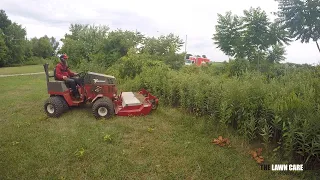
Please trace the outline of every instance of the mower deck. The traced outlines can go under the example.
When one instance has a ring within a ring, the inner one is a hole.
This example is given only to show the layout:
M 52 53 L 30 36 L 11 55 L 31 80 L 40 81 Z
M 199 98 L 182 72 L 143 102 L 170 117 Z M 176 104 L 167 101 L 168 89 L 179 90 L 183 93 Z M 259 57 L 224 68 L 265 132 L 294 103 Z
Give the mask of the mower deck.
M 140 93 L 126 92 L 122 92 L 120 97 L 122 102 L 122 103 L 117 106 L 116 104 L 115 113 L 119 116 L 138 116 L 145 115 L 149 114 L 152 108 L 152 106 L 151 102 L 147 101 L 149 100 L 141 94 Z

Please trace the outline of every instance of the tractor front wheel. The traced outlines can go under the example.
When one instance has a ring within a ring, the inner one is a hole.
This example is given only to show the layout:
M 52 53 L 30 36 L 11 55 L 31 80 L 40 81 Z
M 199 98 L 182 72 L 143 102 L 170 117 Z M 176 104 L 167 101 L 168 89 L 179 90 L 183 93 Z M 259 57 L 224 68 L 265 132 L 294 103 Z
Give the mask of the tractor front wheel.
M 156 110 L 158 106 L 153 98 L 150 102 L 151 102 L 152 110 Z
M 46 113 L 49 117 L 57 117 L 62 116 L 60 115 L 64 112 L 64 108 L 62 103 L 59 97 L 57 97 L 53 96 L 46 100 L 44 105 L 44 109 Z
M 93 115 L 94 115 L 96 119 L 101 118 L 106 118 L 106 119 L 110 118 L 115 114 L 114 110 L 114 106 L 112 100 L 106 97 L 104 97 L 95 101 L 92 107 Z

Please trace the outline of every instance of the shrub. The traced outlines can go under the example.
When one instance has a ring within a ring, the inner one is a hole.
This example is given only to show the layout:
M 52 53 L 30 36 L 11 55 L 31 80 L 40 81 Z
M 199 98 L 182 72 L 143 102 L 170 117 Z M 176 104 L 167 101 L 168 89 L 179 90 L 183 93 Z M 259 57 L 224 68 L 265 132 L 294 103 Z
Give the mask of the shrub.
M 23 65 L 33 65 L 44 64 L 45 63 L 45 59 L 44 59 L 41 57 L 34 56 L 29 58 L 24 62 L 23 61 Z
M 184 66 L 180 71 L 171 70 L 162 64 L 152 61 L 145 60 L 137 70 L 140 72 L 130 77 L 128 81 L 124 81 L 120 84 L 128 90 L 135 91 L 140 88 L 145 88 L 160 98 L 160 102 L 169 105 L 176 107 L 181 107 L 198 116 L 208 116 L 213 120 L 231 126 L 251 142 L 256 141 L 260 141 L 268 148 L 272 144 L 277 145 L 276 149 L 280 155 L 282 155 L 284 161 L 294 161 L 302 163 L 313 164 L 319 161 L 320 150 L 319 146 L 320 140 L 320 124 L 319 87 L 320 81 L 317 69 L 303 68 L 293 68 L 289 70 L 286 68 L 281 67 L 284 73 L 280 76 L 274 77 L 269 77 L 268 73 L 264 73 L 249 71 L 237 70 L 221 73 L 216 73 L 216 67 L 210 65 L 207 67 L 200 68 L 192 66 Z M 152 67 L 145 65 L 150 62 L 153 62 Z M 271 71 L 278 71 L 276 65 Z M 235 74 L 228 76 L 230 72 Z

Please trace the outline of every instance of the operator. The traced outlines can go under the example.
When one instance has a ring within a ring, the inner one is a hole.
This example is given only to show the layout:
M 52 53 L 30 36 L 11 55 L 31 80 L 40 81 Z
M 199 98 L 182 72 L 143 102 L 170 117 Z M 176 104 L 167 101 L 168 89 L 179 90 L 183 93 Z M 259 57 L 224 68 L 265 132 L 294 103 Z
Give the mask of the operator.
M 79 74 L 70 71 L 70 70 L 67 64 L 68 55 L 64 54 L 60 56 L 60 60 L 61 62 L 56 65 L 56 71 L 55 78 L 62 81 L 64 80 L 67 85 L 72 89 L 73 96 L 77 99 L 81 98 L 80 97 L 80 95 L 76 87 L 78 84 L 80 87 L 81 83 L 78 77 L 74 77 Z

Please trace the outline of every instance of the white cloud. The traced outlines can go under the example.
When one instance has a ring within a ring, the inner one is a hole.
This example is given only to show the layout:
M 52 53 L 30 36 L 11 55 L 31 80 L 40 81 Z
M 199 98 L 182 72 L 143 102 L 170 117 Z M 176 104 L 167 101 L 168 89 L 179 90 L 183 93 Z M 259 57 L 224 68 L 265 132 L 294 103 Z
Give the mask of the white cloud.
M 15 0 L 1 0 L 0 7 L 5 10 L 9 18 L 25 26 L 29 37 L 48 35 L 60 38 L 64 36 L 68 31 L 70 23 L 78 23 L 101 24 L 109 25 L 113 29 L 119 28 L 131 30 L 138 30 L 145 34 L 155 36 L 172 32 L 178 35 L 183 39 L 188 35 L 187 51 L 193 54 L 205 54 L 213 61 L 222 61 L 228 59 L 225 55 L 215 47 L 211 38 L 217 21 L 217 13 L 224 13 L 229 10 L 236 14 L 240 14 L 246 9 L 259 6 L 264 10 L 269 13 L 277 10 L 277 3 L 273 0 L 245 0 L 241 1 L 235 0 L 211 1 L 207 0 L 187 1 L 164 0 L 160 1 L 134 0 L 119 0 L 115 1 L 95 0 L 88 1 L 80 0 L 71 0 L 67 1 L 61 0 L 49 1 L 35 0 L 31 1 Z M 317 63 L 319 59 L 319 53 L 314 43 L 306 44 L 295 42 L 287 48 L 287 57 L 289 62 L 302 63 Z M 182 51 L 185 51 L 183 46 Z

